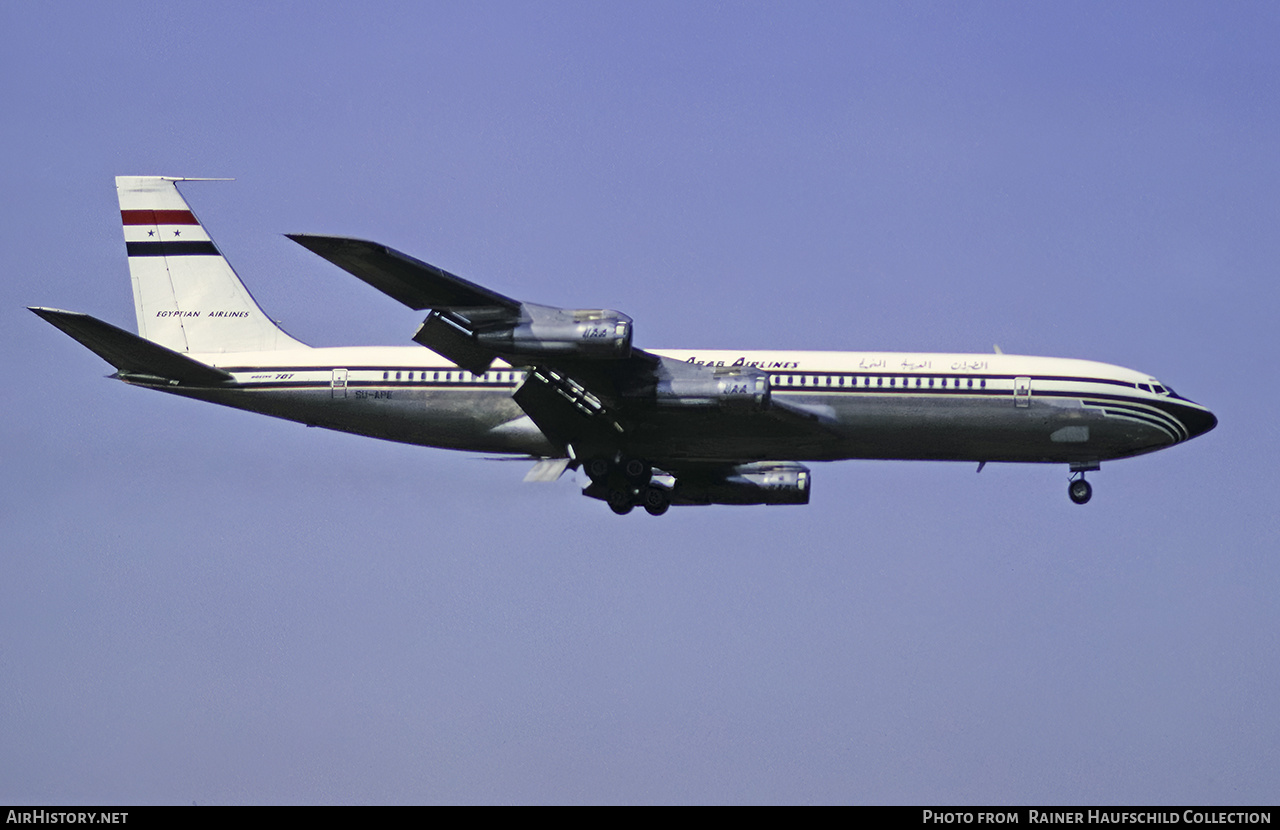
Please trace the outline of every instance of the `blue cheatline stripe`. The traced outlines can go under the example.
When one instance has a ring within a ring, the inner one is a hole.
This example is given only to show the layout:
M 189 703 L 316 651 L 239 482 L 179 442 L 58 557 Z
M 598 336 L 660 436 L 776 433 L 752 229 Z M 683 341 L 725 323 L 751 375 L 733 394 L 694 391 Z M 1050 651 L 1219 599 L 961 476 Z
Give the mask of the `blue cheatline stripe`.
M 1168 435 L 1170 439 L 1176 443 L 1185 440 L 1167 426 L 1161 422 L 1132 412 L 1128 410 L 1117 410 L 1104 407 L 1103 412 L 1108 417 L 1140 423 L 1153 427 Z
M 126 242 L 128 257 L 203 255 L 220 256 L 219 252 L 212 241 L 191 241 L 169 242 L 165 241 L 149 242 Z
M 1189 434 L 1181 422 L 1160 410 L 1153 407 L 1128 406 L 1111 401 L 1086 400 L 1082 402 L 1088 407 L 1101 409 L 1106 415 L 1144 422 L 1158 427 L 1169 434 L 1176 441 L 1186 440 Z

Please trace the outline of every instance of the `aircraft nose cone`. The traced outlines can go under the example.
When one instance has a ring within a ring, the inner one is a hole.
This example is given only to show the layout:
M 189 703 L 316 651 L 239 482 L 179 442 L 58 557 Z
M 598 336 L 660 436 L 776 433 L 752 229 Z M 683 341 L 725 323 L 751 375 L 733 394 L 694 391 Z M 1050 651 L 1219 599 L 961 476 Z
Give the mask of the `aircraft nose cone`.
M 1184 415 L 1182 420 L 1189 433 L 1189 437 L 1193 438 L 1209 431 L 1216 427 L 1218 421 L 1215 415 L 1206 409 L 1189 409 Z

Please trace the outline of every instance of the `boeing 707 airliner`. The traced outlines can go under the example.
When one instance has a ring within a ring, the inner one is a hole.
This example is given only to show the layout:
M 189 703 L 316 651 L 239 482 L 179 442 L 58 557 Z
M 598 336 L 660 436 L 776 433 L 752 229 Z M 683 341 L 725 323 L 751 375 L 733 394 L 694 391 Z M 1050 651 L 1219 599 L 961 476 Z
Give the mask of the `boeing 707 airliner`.
M 30 309 L 105 359 L 125 383 L 336 430 L 410 444 L 528 458 L 534 463 L 525 480 L 555 481 L 568 469 L 582 470 L 589 482 L 582 492 L 624 515 L 638 505 L 657 516 L 673 505 L 809 503 L 811 472 L 802 462 L 871 459 L 1052 463 L 1069 465 L 1068 495 L 1077 505 L 1089 501 L 1093 489 L 1084 476 L 1107 461 L 1153 452 L 1200 435 L 1216 426 L 1215 415 L 1143 372 L 1085 360 L 993 354 L 684 350 L 645 350 L 632 345 L 632 318 L 609 309 L 565 309 L 518 301 L 375 242 L 339 237 L 294 234 L 289 238 L 411 308 L 428 312 L 411 346 L 312 348 L 289 336 L 261 310 L 185 202 L 171 177 L 118 177 L 116 181 L 135 304 L 137 335 L 85 314 L 38 307 Z

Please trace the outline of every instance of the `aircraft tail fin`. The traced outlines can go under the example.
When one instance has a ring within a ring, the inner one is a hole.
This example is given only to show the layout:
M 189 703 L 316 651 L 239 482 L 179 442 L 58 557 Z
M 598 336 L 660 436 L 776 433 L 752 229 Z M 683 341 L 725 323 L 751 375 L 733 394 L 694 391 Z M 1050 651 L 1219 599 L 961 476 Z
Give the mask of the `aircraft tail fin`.
M 177 191 L 176 182 L 195 179 L 121 176 L 116 181 L 133 288 L 139 335 L 174 352 L 233 352 L 307 348 L 288 335 L 262 311 Z
M 166 382 L 178 384 L 211 385 L 231 380 L 233 376 L 222 370 L 198 361 L 86 314 L 39 307 L 29 307 L 32 311 L 73 338 L 111 364 L 128 380 L 130 375 L 135 379 Z

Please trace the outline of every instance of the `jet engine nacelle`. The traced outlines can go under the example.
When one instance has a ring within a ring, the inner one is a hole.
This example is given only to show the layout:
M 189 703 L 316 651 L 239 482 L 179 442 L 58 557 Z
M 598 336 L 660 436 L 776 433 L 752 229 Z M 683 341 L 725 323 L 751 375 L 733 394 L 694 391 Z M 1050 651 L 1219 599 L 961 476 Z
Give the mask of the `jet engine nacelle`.
M 739 465 L 719 474 L 706 477 L 685 475 L 678 478 L 672 491 L 671 503 L 678 505 L 702 505 L 711 504 L 744 505 L 765 504 L 769 505 L 804 504 L 809 503 L 810 481 L 810 470 L 801 464 L 788 462 L 759 462 Z
M 758 370 L 733 368 L 729 369 L 719 369 L 713 373 L 662 378 L 656 383 L 656 401 L 659 406 L 739 406 L 758 409 L 766 408 L 770 402 L 771 390 L 767 374 Z
M 577 355 L 601 358 L 625 358 L 631 355 L 632 319 L 620 312 L 604 309 L 566 309 L 524 304 L 520 320 L 505 326 L 482 326 L 475 332 L 475 341 L 480 345 L 505 354 L 532 356 L 554 356 Z

